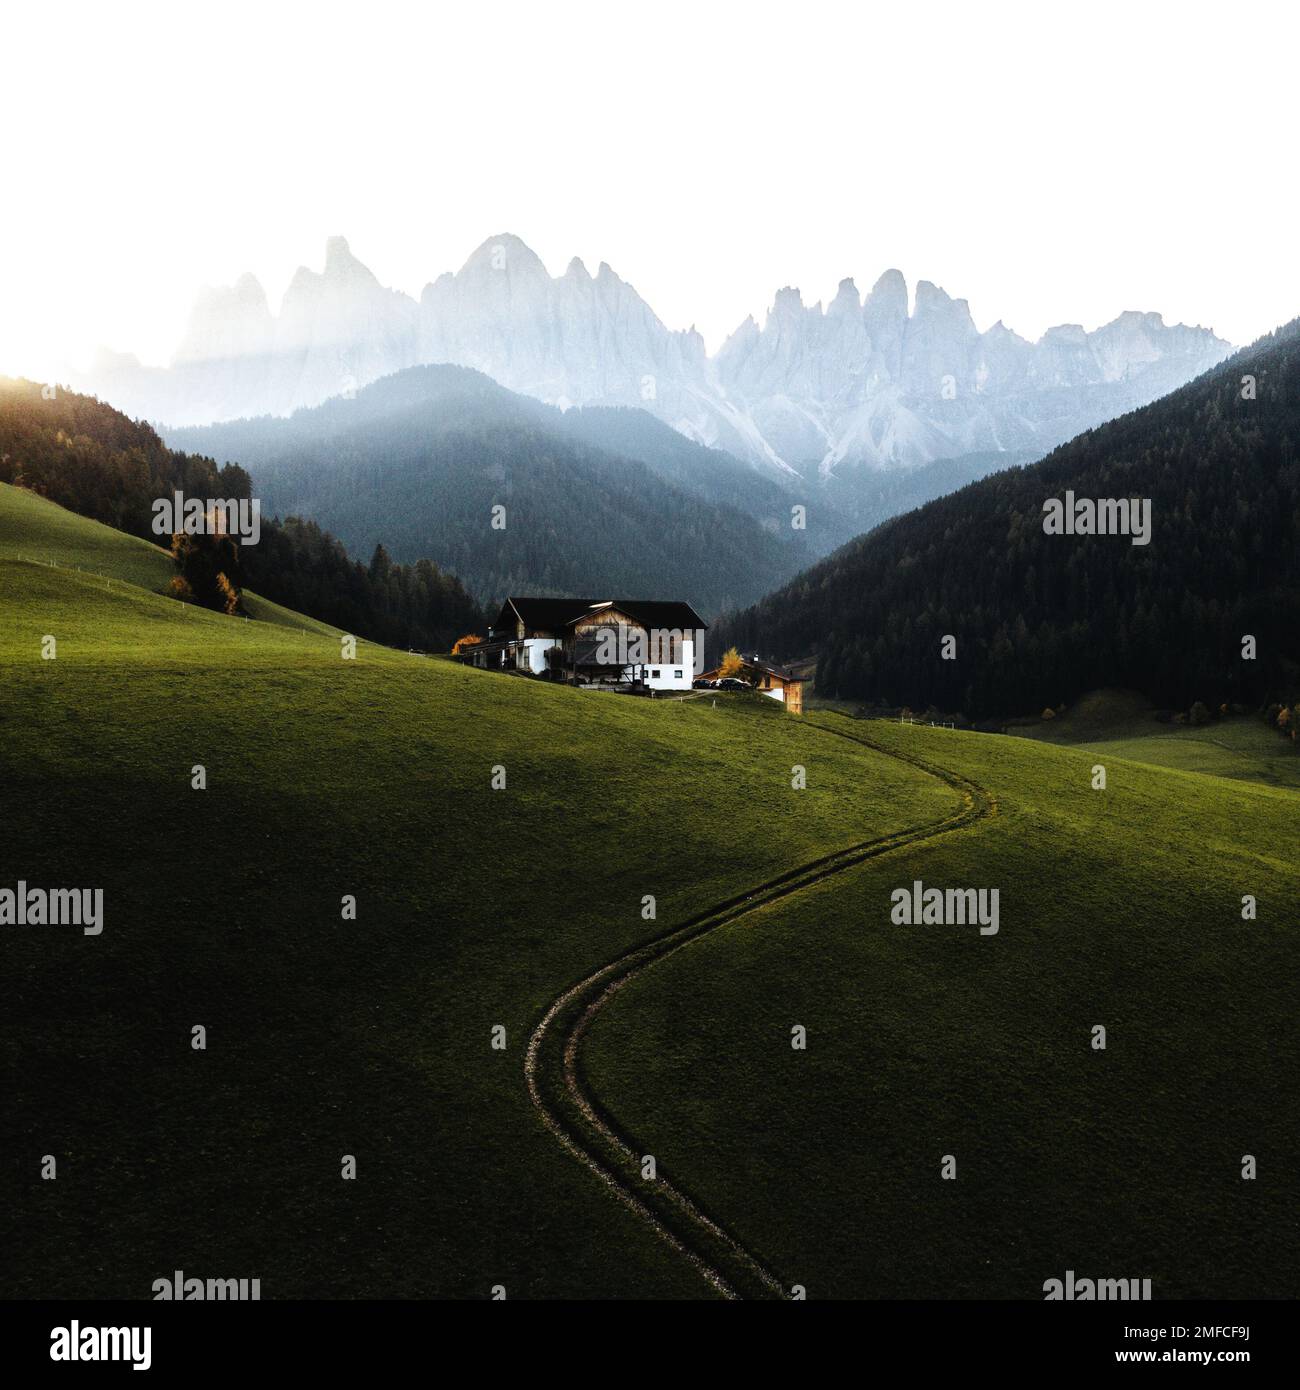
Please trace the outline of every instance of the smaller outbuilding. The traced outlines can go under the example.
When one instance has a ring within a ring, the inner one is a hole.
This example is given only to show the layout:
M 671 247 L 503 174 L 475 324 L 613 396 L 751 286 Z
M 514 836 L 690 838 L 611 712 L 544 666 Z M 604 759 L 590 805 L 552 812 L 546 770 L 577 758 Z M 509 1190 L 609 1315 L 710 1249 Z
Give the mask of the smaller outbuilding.
M 742 666 L 736 677 L 750 684 L 756 691 L 783 703 L 790 713 L 803 714 L 803 688 L 807 677 L 792 667 L 773 664 L 754 657 L 741 655 Z M 719 678 L 720 670 L 716 668 L 704 673 L 704 678 L 715 680 Z

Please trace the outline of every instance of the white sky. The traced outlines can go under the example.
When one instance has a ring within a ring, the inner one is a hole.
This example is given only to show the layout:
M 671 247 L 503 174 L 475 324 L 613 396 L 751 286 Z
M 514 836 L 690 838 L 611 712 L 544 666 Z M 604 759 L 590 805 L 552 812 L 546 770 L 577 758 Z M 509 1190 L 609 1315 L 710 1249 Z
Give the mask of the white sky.
M 780 285 L 826 301 L 847 274 L 864 290 L 890 265 L 968 299 L 981 329 L 998 318 L 1030 338 L 1057 321 L 1097 326 L 1128 307 L 1210 326 L 1239 344 L 1300 313 L 1295 72 L 1300 6 L 1126 3 L 734 4 L 713 0 L 517 5 L 506 0 L 453 4 L 98 4 L 7 9 L 0 105 L 0 370 L 41 376 L 58 361 L 83 359 L 97 342 L 165 362 L 198 288 L 253 270 L 276 306 L 296 265 L 321 266 L 325 236 L 340 232 L 383 282 L 414 293 L 493 234 L 516 232 L 559 274 L 575 253 L 593 270 L 606 259 L 673 328 L 698 325 L 712 350 L 748 313 L 761 319 Z

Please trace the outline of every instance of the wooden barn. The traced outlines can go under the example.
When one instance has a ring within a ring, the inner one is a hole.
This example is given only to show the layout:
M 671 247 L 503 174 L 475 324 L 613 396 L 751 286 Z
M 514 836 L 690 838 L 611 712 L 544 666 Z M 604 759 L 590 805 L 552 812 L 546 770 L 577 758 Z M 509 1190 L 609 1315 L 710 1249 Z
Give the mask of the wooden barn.
M 489 631 L 487 641 L 467 649 L 462 658 L 477 666 L 552 677 L 572 684 L 597 688 L 644 686 L 657 691 L 689 691 L 702 653 L 706 625 L 690 604 L 680 601 L 508 597 Z
M 756 657 L 742 656 L 743 666 L 737 677 L 752 685 L 755 690 L 784 704 L 789 713 L 803 714 L 803 687 L 807 678 L 790 666 L 781 666 L 763 661 Z M 720 672 L 716 669 L 703 673 L 708 678 L 717 679 Z

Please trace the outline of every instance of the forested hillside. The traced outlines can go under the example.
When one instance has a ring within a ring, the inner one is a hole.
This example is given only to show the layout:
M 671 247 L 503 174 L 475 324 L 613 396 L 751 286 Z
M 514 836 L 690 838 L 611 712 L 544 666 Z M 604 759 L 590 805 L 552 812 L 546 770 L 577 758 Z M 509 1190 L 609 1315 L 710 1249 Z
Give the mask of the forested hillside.
M 211 458 L 169 450 L 153 429 L 92 398 L 26 381 L 0 378 L 0 480 L 27 488 L 71 510 L 159 544 L 169 541 L 152 530 L 153 502 L 179 491 L 191 498 L 249 499 L 255 494 L 249 472 L 232 462 L 218 468 Z M 481 623 L 481 615 L 458 579 L 425 560 L 398 567 L 378 548 L 368 567 L 350 559 L 341 542 L 315 524 L 290 517 L 280 524 L 263 517 L 258 544 L 237 546 L 237 582 L 276 602 L 377 642 L 442 650 L 458 636 Z
M 1294 695 L 1300 670 L 1300 320 L 1273 333 L 1172 395 L 1077 437 L 1034 466 L 997 473 L 862 536 L 712 633 L 714 644 L 733 642 L 780 658 L 819 651 L 818 692 L 849 698 L 962 712 L 971 718 L 1040 710 L 1102 685 L 1135 688 L 1167 708 Z M 1135 546 L 1128 535 L 1045 534 L 1044 503 L 1069 491 L 1081 498 L 1151 499 L 1151 543 Z M 1242 655 L 1246 636 L 1255 637 L 1254 659 Z M 955 655 L 944 660 L 942 643 L 955 638 Z
M 726 455 L 682 441 L 665 428 L 658 440 L 648 434 L 654 424 L 605 412 L 605 421 L 584 415 L 570 425 L 562 412 L 510 392 L 470 369 L 437 365 L 401 371 L 358 392 L 294 414 L 170 432 L 172 443 L 253 468 L 268 508 L 309 517 L 339 535 L 352 550 L 368 554 L 380 540 L 403 562 L 426 556 L 457 573 L 480 600 L 494 603 L 510 593 L 570 595 L 616 592 L 685 599 L 708 616 L 755 600 L 804 566 L 811 556 L 779 490 Z M 614 439 L 615 448 L 592 443 L 594 437 Z M 752 497 L 743 488 L 747 476 L 756 484 Z

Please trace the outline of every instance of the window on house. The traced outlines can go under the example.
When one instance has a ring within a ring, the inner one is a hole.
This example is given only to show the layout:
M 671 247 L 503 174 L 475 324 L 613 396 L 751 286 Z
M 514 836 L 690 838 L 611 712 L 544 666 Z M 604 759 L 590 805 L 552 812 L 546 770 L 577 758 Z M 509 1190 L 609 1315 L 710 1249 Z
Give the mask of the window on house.
M 680 680 L 682 676 L 682 673 L 680 669 L 677 669 L 672 672 L 673 679 Z
M 660 671 L 657 669 L 652 669 L 649 674 L 651 679 L 659 679 L 660 675 Z

